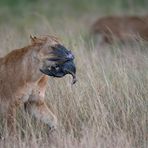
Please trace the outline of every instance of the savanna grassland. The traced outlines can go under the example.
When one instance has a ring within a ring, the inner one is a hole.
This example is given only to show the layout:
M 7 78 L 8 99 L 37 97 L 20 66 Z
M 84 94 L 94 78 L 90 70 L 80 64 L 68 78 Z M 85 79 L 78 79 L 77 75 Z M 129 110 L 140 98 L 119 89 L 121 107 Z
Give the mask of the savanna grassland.
M 0 1 L 0 56 L 3 56 L 15 48 L 20 48 L 29 44 L 29 38 L 30 34 L 35 35 L 39 35 L 50 34 L 58 36 L 64 42 L 65 46 L 72 50 L 75 55 L 75 60 L 77 67 L 77 75 L 78 81 L 75 85 L 71 86 L 71 77 L 67 76 L 61 79 L 50 78 L 46 93 L 47 103 L 58 118 L 59 125 L 58 130 L 54 133 L 50 133 L 46 126 L 27 114 L 24 110 L 20 108 L 17 115 L 17 137 L 10 138 L 6 127 L 2 118 L 0 120 L 0 131 L 1 135 L 0 144 L 0 148 L 57 148 L 144 148 L 148 147 L 148 44 L 142 41 L 138 43 L 135 41 L 131 44 L 124 45 L 116 44 L 109 46 L 96 46 L 95 41 L 88 36 L 90 26 L 95 19 L 100 16 L 120 14 L 135 14 L 140 15 L 147 14 L 148 2 L 145 0 L 125 1 L 119 0 L 113 0 L 110 2 L 106 0 L 88 0 L 76 1 L 68 0 L 58 1 L 51 0 L 37 1 L 33 0 L 23 1 L 13 0 Z

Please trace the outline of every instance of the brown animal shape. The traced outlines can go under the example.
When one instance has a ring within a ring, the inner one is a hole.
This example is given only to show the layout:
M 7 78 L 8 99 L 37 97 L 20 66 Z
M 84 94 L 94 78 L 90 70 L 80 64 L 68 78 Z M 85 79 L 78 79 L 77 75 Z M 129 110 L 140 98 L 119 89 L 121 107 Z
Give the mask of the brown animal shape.
M 35 37 L 31 37 L 31 45 L 23 48 L 14 50 L 8 54 L 4 57 L 0 58 L 0 110 L 6 118 L 7 123 L 9 130 L 15 131 L 15 119 L 16 111 L 17 107 L 21 105 L 21 104 L 25 104 L 25 107 L 28 112 L 35 117 L 48 125 L 51 129 L 55 129 L 57 125 L 57 118 L 50 110 L 46 105 L 44 97 L 45 97 L 46 85 L 48 81 L 48 76 L 58 77 L 62 77 L 67 74 L 71 74 L 73 77 L 73 83 L 75 83 L 76 79 L 75 75 L 76 71 L 75 65 L 73 61 L 74 57 L 72 53 L 63 46 L 58 40 L 58 39 L 52 36 L 43 36 L 39 38 Z
M 103 17 L 99 19 L 92 25 L 91 32 L 94 34 L 99 34 L 101 35 L 103 39 L 102 43 L 113 43 L 113 41 L 122 41 L 120 42 L 130 41 L 134 39 L 137 39 L 137 35 L 138 36 L 145 40 L 148 40 L 148 16 L 106 16 L 108 17 Z

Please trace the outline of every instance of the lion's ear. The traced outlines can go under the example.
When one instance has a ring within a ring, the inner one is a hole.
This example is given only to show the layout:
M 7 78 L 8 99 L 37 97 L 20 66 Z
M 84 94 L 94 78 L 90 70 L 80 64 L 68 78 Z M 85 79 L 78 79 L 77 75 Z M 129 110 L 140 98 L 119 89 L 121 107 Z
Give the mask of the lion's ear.
M 30 35 L 31 43 L 34 44 L 41 44 L 45 43 L 46 40 L 41 38 L 38 38 L 35 36 Z
M 37 43 L 37 37 L 30 35 L 31 43 L 33 44 Z

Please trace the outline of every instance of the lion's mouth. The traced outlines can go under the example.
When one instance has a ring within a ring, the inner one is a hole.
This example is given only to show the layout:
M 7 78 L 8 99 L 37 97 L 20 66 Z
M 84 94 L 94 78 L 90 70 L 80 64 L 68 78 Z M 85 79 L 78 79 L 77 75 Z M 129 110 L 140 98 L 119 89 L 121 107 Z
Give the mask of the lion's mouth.
M 73 61 L 68 61 L 64 63 L 59 65 L 53 66 L 49 68 L 48 66 L 48 68 L 40 69 L 41 72 L 49 76 L 51 76 L 55 77 L 60 78 L 66 75 L 67 74 L 68 74 L 72 75 L 73 81 L 72 79 L 72 84 L 75 84 L 77 80 L 76 77 L 76 69 L 75 65 Z

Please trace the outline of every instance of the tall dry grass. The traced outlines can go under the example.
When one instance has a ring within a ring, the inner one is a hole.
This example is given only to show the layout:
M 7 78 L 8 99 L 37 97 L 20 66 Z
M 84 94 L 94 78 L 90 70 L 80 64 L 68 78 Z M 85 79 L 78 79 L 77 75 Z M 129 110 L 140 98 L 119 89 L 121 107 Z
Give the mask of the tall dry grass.
M 77 73 L 78 82 L 73 86 L 71 86 L 71 77 L 67 76 L 61 79 L 49 78 L 48 87 L 46 93 L 47 102 L 52 110 L 57 115 L 59 124 L 58 130 L 54 133 L 50 133 L 47 127 L 30 116 L 22 109 L 18 110 L 17 124 L 18 138 L 14 137 L 9 137 L 7 129 L 4 125 L 4 119 L 1 119 L 0 128 L 1 135 L 0 144 L 0 148 L 39 148 L 43 147 L 60 148 L 146 148 L 148 144 L 147 142 L 148 138 L 148 75 L 148 50 L 145 45 L 136 43 L 133 45 L 129 45 L 123 46 L 117 45 L 109 47 L 95 47 L 93 41 L 86 39 L 85 35 L 86 31 L 86 26 L 81 22 L 69 20 L 51 23 L 46 18 L 42 18 L 42 21 L 29 26 L 27 22 L 23 27 L 23 31 L 13 26 L 6 25 L 0 27 L 0 41 L 1 45 L 0 49 L 1 57 L 14 48 L 18 48 L 28 44 L 29 34 L 47 34 L 47 32 L 59 35 L 66 45 L 66 46 L 72 49 L 76 57 Z M 61 23 L 65 22 L 64 25 Z

